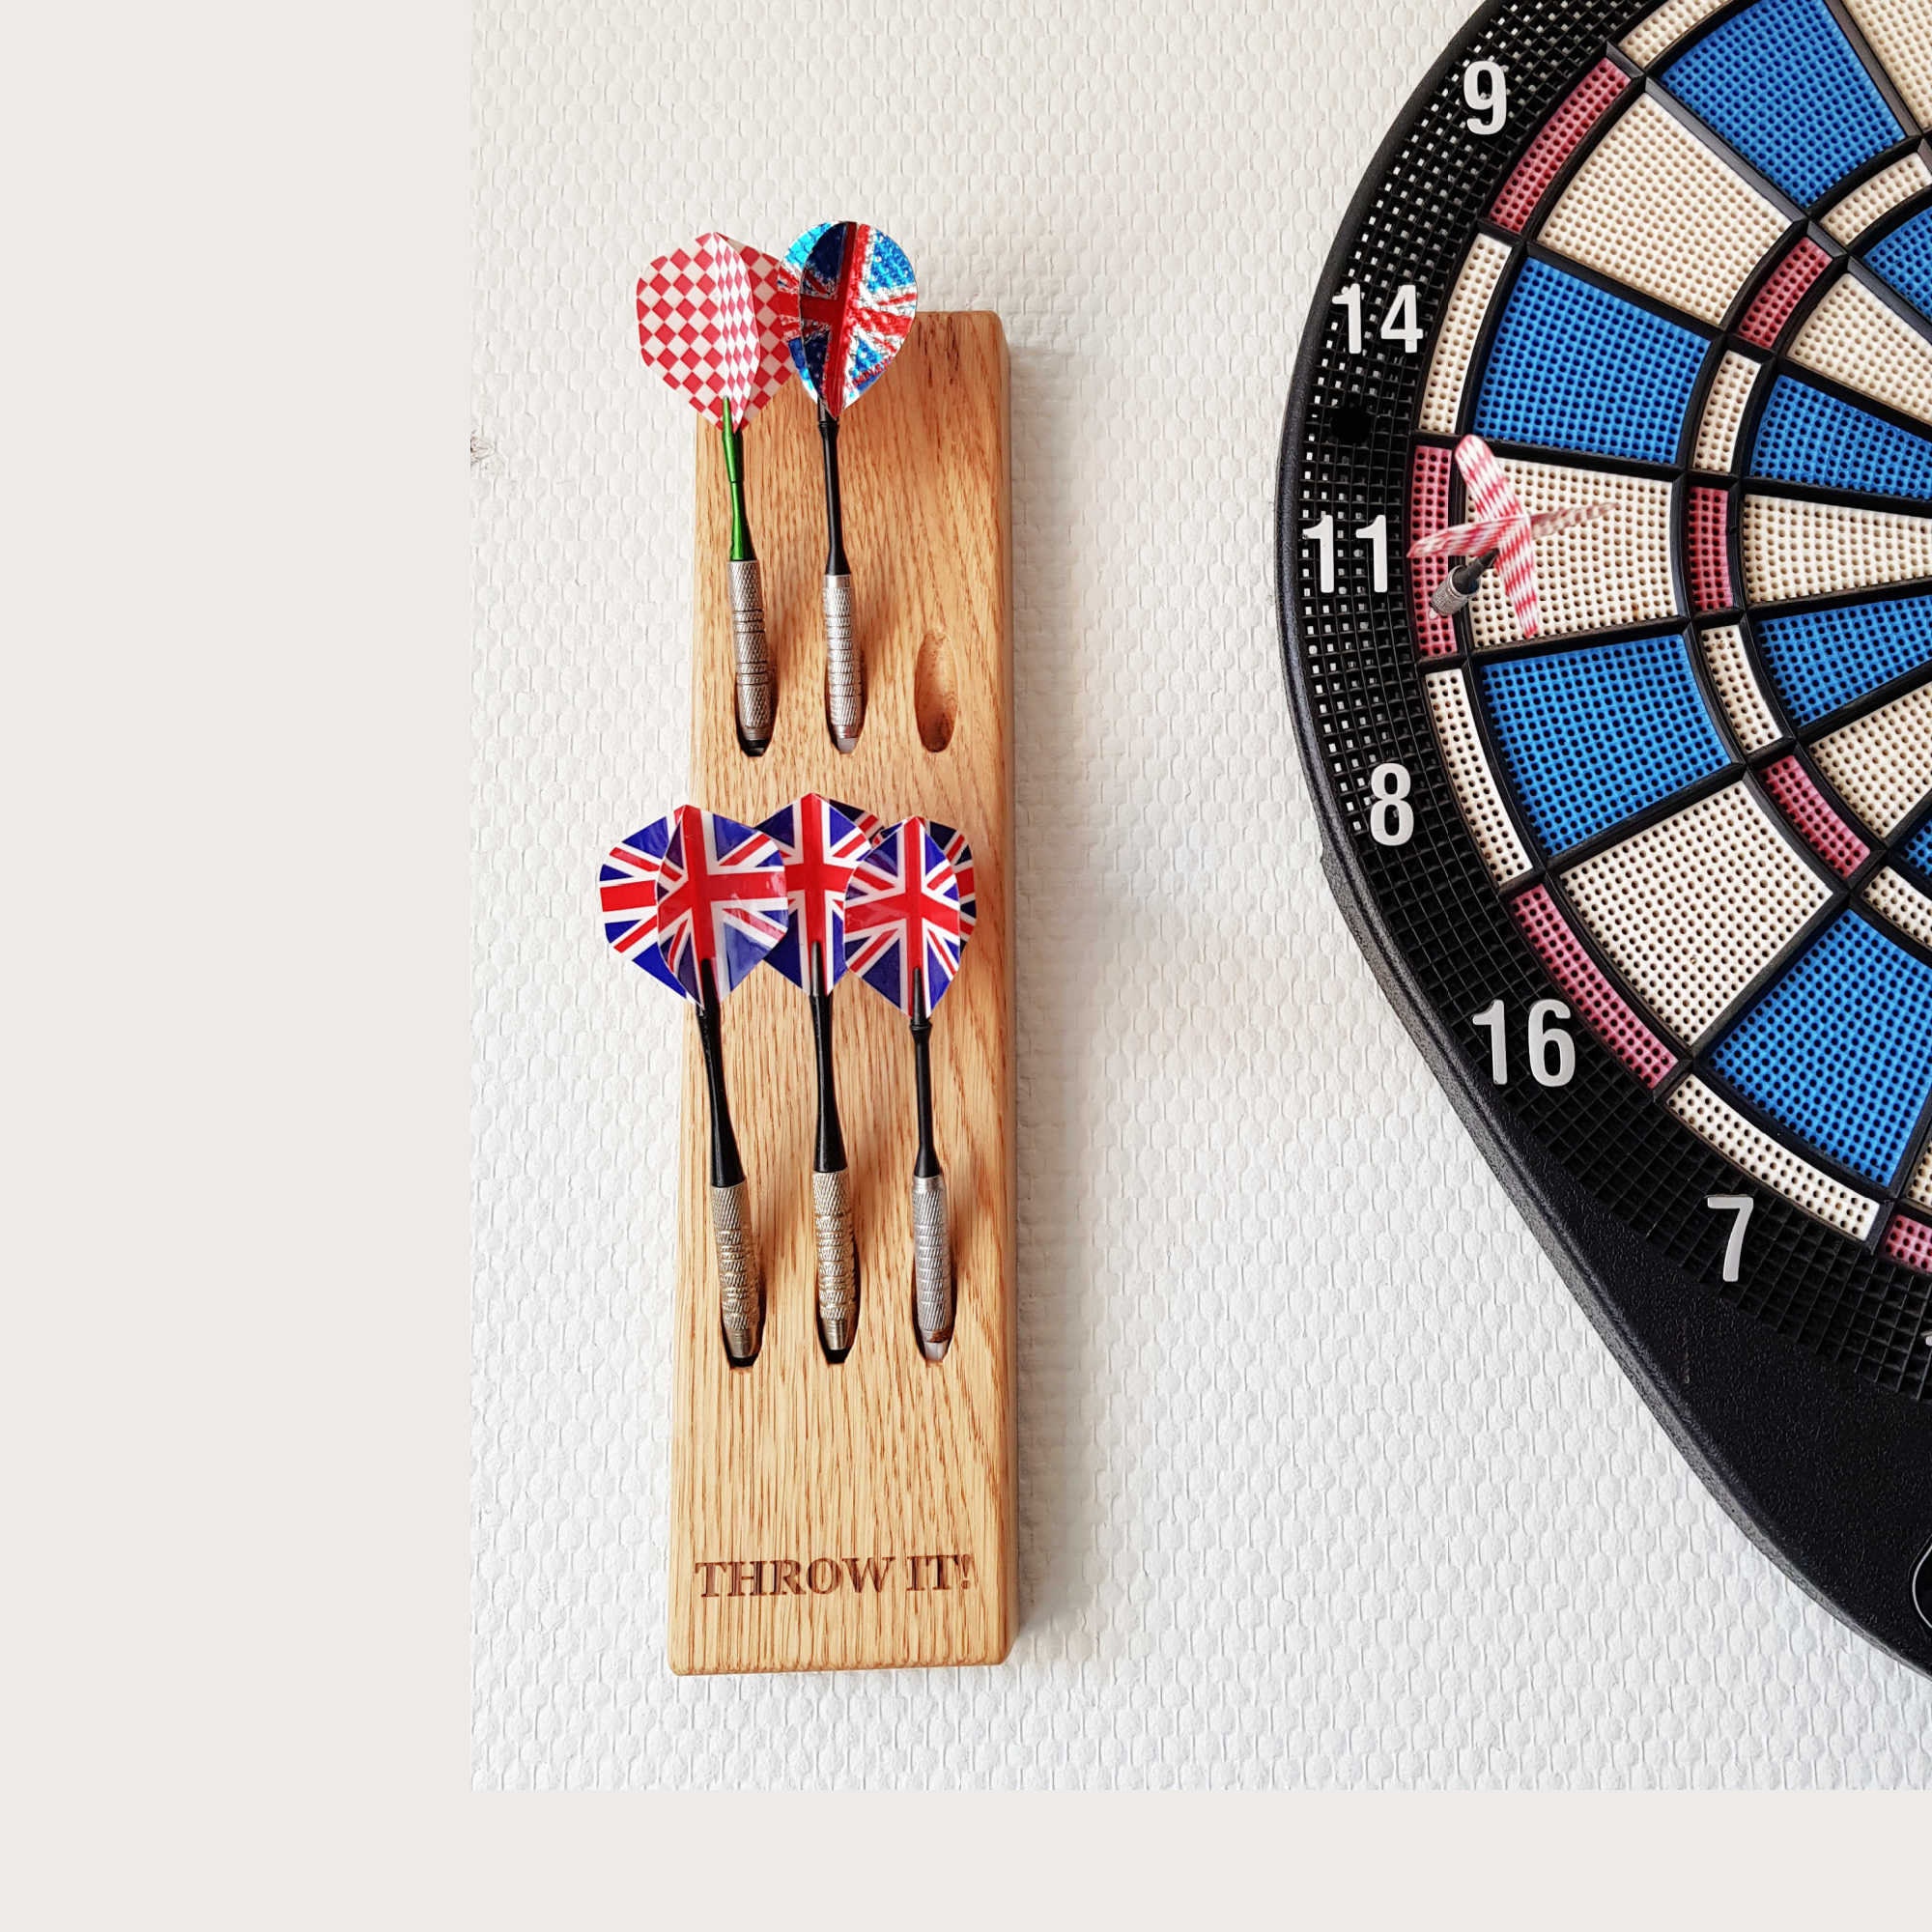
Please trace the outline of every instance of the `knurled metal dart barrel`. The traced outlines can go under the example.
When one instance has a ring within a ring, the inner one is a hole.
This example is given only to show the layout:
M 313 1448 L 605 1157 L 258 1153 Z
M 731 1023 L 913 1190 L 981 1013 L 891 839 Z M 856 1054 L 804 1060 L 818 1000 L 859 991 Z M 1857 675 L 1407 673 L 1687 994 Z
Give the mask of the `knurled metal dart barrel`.
M 710 1132 L 710 1208 L 720 1289 L 721 1319 L 727 1353 L 736 1364 L 751 1362 L 758 1352 L 764 1315 L 764 1288 L 752 1220 L 750 1195 L 730 1118 L 724 1074 L 719 1001 L 709 961 L 700 967 L 704 993 L 696 1008 L 707 1087 Z
M 766 639 L 760 566 L 752 543 L 744 497 L 742 432 L 734 423 L 728 400 L 724 403 L 721 435 L 729 497 L 731 522 L 727 578 L 731 612 L 736 728 L 743 748 L 753 755 L 761 755 L 770 745 L 775 714 L 775 679 Z
M 841 753 L 855 750 L 864 722 L 866 695 L 863 657 L 855 636 L 852 581 L 842 542 L 842 525 L 838 448 L 839 423 L 821 401 L 817 416 L 823 454 L 829 548 L 821 591 L 827 653 L 826 700 L 827 724 L 836 747 Z
M 819 1094 L 817 1136 L 812 1179 L 818 1322 L 824 1348 L 831 1356 L 840 1357 L 851 1349 L 857 1330 L 860 1286 L 849 1170 L 838 1113 L 833 1061 L 832 994 L 824 988 L 821 956 L 814 948 L 811 968 L 813 979 L 811 1005 Z
M 1454 617 L 1473 600 L 1483 577 L 1495 561 L 1496 552 L 1491 552 L 1453 567 L 1431 595 L 1430 608 L 1437 616 Z
M 921 973 L 914 971 L 913 1014 L 909 1023 L 914 1045 L 919 1143 L 912 1182 L 911 1208 L 914 1250 L 915 1321 L 922 1350 L 932 1361 L 943 1357 L 952 1339 L 954 1325 L 954 1292 L 947 1188 L 934 1145 L 930 1068 L 931 1016 L 924 1004 Z

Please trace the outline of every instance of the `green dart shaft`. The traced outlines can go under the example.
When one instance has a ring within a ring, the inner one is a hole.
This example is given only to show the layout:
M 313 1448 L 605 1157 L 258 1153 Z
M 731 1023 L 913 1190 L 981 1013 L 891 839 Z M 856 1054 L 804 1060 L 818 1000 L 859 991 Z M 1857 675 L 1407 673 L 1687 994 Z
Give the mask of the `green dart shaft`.
M 750 755 L 762 755 L 773 735 L 775 710 L 775 681 L 765 636 L 760 571 L 751 537 L 745 500 L 742 431 L 734 421 L 728 399 L 722 405 L 721 435 L 731 519 L 727 575 L 733 632 L 735 719 L 741 746 Z

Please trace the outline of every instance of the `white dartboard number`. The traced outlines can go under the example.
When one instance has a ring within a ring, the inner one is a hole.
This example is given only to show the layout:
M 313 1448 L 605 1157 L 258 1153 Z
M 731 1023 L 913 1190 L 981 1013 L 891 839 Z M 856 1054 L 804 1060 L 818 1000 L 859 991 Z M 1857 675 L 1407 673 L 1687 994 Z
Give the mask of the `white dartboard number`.
M 1302 539 L 1317 546 L 1317 579 L 1319 594 L 1332 595 L 1336 588 L 1336 531 L 1332 512 L 1301 529 Z M 1389 586 L 1389 544 L 1387 516 L 1383 514 L 1351 532 L 1357 541 L 1367 546 L 1370 552 L 1370 577 L 1372 592 L 1385 595 Z
M 1726 1284 L 1735 1284 L 1740 1280 L 1743 1250 L 1746 1234 L 1754 1210 L 1754 1199 L 1747 1195 L 1714 1195 L 1707 1197 L 1707 1208 L 1716 1212 L 1731 1212 L 1734 1217 L 1724 1251 L 1721 1277 Z
M 1406 354 L 1416 355 L 1423 338 L 1423 331 L 1418 321 L 1416 286 L 1410 282 L 1400 285 L 1379 328 L 1381 339 L 1399 342 Z
M 1576 1070 L 1575 1037 L 1557 1022 L 1570 1020 L 1571 1008 L 1559 999 L 1541 999 L 1530 1006 L 1525 1028 L 1525 1049 L 1530 1072 L 1536 1083 L 1548 1089 L 1570 1085 Z M 1500 996 L 1471 1016 L 1471 1024 L 1490 1034 L 1490 1071 L 1492 1084 L 1499 1087 L 1509 1084 L 1509 1057 L 1506 1006 Z
M 1406 765 L 1393 761 L 1386 761 L 1376 766 L 1370 777 L 1372 803 L 1369 817 L 1371 834 L 1377 843 L 1386 847 L 1401 847 L 1409 842 L 1414 833 L 1414 809 L 1408 802 L 1412 781 Z
M 1463 100 L 1473 112 L 1464 123 L 1470 132 L 1488 136 L 1500 132 L 1505 124 L 1508 111 L 1508 95 L 1505 70 L 1493 59 L 1482 59 L 1470 63 L 1463 72 Z
M 1399 343 L 1407 355 L 1417 354 L 1424 335 L 1419 320 L 1417 285 L 1406 281 L 1398 287 L 1378 330 L 1381 339 Z M 1345 309 L 1348 318 L 1347 352 L 1353 355 L 1364 352 L 1364 295 L 1360 283 L 1351 283 L 1330 298 L 1331 305 Z

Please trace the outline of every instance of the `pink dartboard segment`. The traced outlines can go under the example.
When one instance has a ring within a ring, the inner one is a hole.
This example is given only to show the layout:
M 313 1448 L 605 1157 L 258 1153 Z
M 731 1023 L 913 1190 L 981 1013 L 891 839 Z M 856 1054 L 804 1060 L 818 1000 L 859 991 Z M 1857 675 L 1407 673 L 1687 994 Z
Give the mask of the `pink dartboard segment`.
M 1692 611 L 1705 614 L 1733 608 L 1727 535 L 1729 500 L 1726 491 L 1693 487 L 1689 493 L 1686 534 L 1687 566 Z
M 1832 260 L 1814 242 L 1803 238 L 1777 265 L 1751 302 L 1737 332 L 1755 346 L 1768 350 L 1774 347 L 1798 304 Z
M 1677 1059 L 1634 1011 L 1583 948 L 1546 888 L 1538 885 L 1521 894 L 1510 906 L 1515 919 L 1550 977 L 1604 1044 L 1646 1086 L 1655 1089 L 1676 1066 Z
M 1841 877 L 1851 877 L 1869 856 L 1870 848 L 1844 821 L 1819 790 L 1796 754 L 1792 754 L 1767 767 L 1762 774 L 1764 784 L 1782 812 L 1811 846 Z
M 1884 1251 L 1889 1259 L 1922 1273 L 1932 1274 L 1932 1227 L 1903 1212 L 1895 1214 L 1886 1233 Z
M 1606 110 L 1622 96 L 1630 78 L 1606 58 L 1597 64 L 1557 108 L 1530 144 L 1494 202 L 1491 217 L 1499 227 L 1520 234 L 1571 156 Z
M 1415 450 L 1411 471 L 1409 510 L 1411 615 L 1420 655 L 1428 658 L 1454 654 L 1458 641 L 1454 620 L 1431 610 L 1429 601 L 1447 574 L 1451 561 L 1444 555 L 1415 553 L 1415 545 L 1447 526 L 1452 459 L 1448 449 L 1424 444 Z

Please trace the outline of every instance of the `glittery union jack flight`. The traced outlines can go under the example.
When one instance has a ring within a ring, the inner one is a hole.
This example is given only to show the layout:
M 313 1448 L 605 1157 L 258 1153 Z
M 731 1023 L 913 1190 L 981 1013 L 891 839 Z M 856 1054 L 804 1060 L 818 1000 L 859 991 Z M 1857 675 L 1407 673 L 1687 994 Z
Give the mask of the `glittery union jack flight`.
M 836 418 L 878 379 L 908 334 L 917 309 L 917 285 L 909 258 L 888 235 L 862 222 L 823 223 L 806 232 L 792 246 L 780 270 L 780 320 L 800 376 Z
M 1455 451 L 1455 460 L 1464 479 L 1473 520 L 1432 533 L 1410 545 L 1409 556 L 1455 555 L 1473 558 L 1494 549 L 1497 571 L 1524 640 L 1540 635 L 1540 611 L 1534 554 L 1534 539 L 1608 514 L 1602 504 L 1575 506 L 1530 515 L 1487 443 L 1474 434 L 1463 437 Z
M 915 967 L 923 973 L 923 1007 L 928 1013 L 935 1009 L 958 969 L 962 941 L 959 887 L 954 871 L 924 820 L 914 816 L 885 830 L 859 862 L 847 891 L 845 916 L 847 967 L 909 1016 L 913 1013 L 912 977 Z
M 821 963 L 820 988 L 829 993 L 845 971 L 845 893 L 869 837 L 844 809 L 815 794 L 807 794 L 762 821 L 759 830 L 775 841 L 781 855 L 790 914 L 786 931 L 768 955 L 768 962 L 794 983 L 807 990 L 810 962 L 815 947 Z
M 772 257 L 714 233 L 699 237 L 691 250 L 678 250 L 650 264 L 636 292 L 640 353 L 671 387 L 713 424 L 722 427 L 724 401 L 730 400 L 734 425 L 742 426 L 780 388 L 791 373 L 786 327 L 781 318 L 780 290 L 781 265 Z
M 766 834 L 691 806 L 683 806 L 672 815 L 671 832 L 656 879 L 657 942 L 668 968 L 690 998 L 701 999 L 701 965 L 711 962 L 720 998 L 736 988 L 784 935 L 788 915 L 782 855 Z
M 671 834 L 671 821 L 668 815 L 650 823 L 612 847 L 600 871 L 600 895 L 606 938 L 614 950 L 679 995 L 686 991 L 667 965 L 658 946 L 657 879 Z

